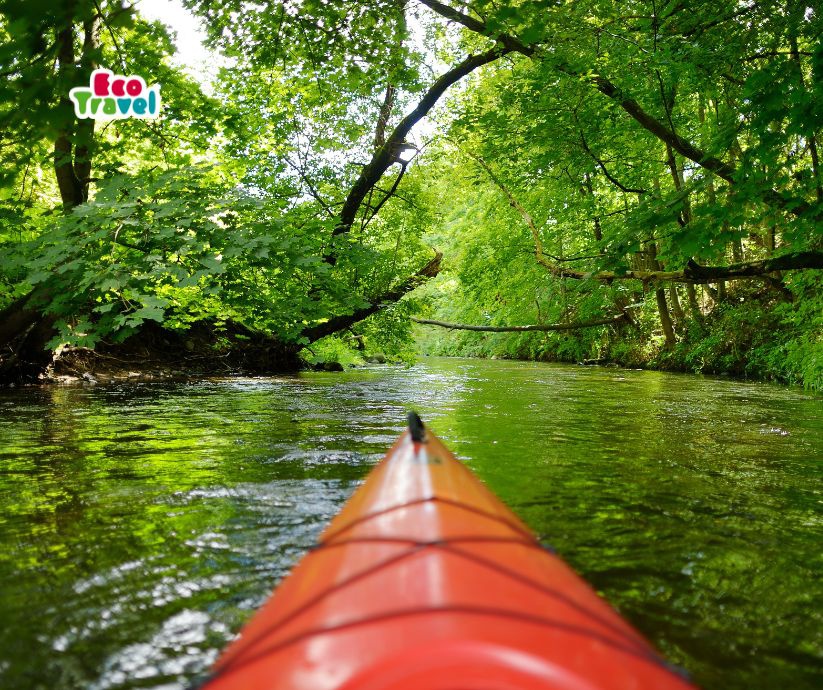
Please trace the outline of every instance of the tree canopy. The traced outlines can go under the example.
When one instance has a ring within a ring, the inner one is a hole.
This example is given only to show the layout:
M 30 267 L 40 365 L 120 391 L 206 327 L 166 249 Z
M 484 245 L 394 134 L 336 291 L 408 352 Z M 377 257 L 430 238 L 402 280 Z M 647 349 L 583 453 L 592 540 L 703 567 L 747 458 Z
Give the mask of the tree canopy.
M 286 367 L 301 350 L 310 361 L 335 353 L 356 360 L 358 347 L 409 357 L 412 314 L 466 327 L 504 330 L 495 336 L 417 332 L 429 352 L 622 361 L 775 376 L 823 387 L 822 217 L 818 135 L 823 117 L 823 55 L 820 10 L 803 2 L 497 2 L 304 0 L 261 4 L 188 0 L 185 5 L 206 27 L 211 48 L 229 58 L 210 94 L 171 61 L 175 40 L 160 22 L 148 22 L 125 1 L 67 0 L 57 3 L 1 2 L 0 195 L 0 308 L 0 368 L 4 379 L 37 375 L 59 349 L 128 341 L 152 322 L 175 334 L 206 326 L 213 352 L 275 345 Z M 75 117 L 68 89 L 85 84 L 95 66 L 162 84 L 162 118 L 97 121 Z

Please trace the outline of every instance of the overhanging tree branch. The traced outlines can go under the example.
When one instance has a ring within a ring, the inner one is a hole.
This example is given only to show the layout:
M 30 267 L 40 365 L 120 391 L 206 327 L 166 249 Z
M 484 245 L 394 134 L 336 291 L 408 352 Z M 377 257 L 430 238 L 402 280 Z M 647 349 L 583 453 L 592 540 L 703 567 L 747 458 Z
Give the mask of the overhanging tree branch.
M 439 273 L 442 256 L 442 252 L 436 252 L 435 257 L 403 282 L 395 287 L 376 297 L 371 299 L 369 305 L 357 310 L 350 314 L 336 316 L 323 323 L 313 326 L 302 331 L 301 335 L 311 342 L 340 331 L 358 322 L 396 302 L 409 292 L 430 278 L 434 277 Z
M 776 271 L 799 270 L 807 270 L 812 269 L 823 270 L 823 251 L 806 251 L 790 253 L 758 261 L 737 263 L 726 267 L 717 267 L 701 266 L 690 260 L 683 272 L 684 282 L 704 283 L 733 278 L 758 277 Z
M 783 254 L 779 256 L 757 261 L 736 263 L 728 266 L 702 266 L 690 259 L 685 268 L 673 271 L 633 270 L 622 272 L 605 271 L 597 272 L 574 271 L 553 266 L 553 271 L 562 272 L 562 276 L 575 279 L 591 279 L 603 281 L 624 280 L 639 280 L 645 282 L 676 282 L 698 284 L 714 283 L 722 280 L 760 277 L 776 271 L 801 270 L 823 270 L 823 251 L 806 251 Z
M 593 153 L 586 140 L 582 128 L 579 132 L 582 146 L 584 150 L 600 168 L 608 180 L 622 191 L 626 193 L 644 194 L 647 190 L 640 188 L 633 188 L 625 186 L 618 180 L 610 174 L 603 161 Z
M 511 207 L 517 211 L 529 228 L 532 235 L 534 246 L 534 253 L 536 261 L 553 275 L 559 277 L 584 278 L 584 272 L 566 268 L 556 265 L 553 261 L 560 262 L 569 260 L 549 255 L 544 252 L 539 230 L 536 225 L 532 216 L 522 205 L 509 189 L 497 176 L 483 158 L 462 148 L 456 142 L 452 142 L 466 155 L 476 162 L 487 174 L 492 181 L 503 193 L 507 198 Z
M 415 108 L 400 121 L 382 145 L 375 151 L 370 162 L 363 167 L 360 174 L 350 190 L 341 210 L 339 222 L 333 232 L 335 236 L 348 232 L 351 228 L 362 204 L 369 192 L 380 180 L 389 167 L 400 160 L 398 156 L 406 137 L 415 125 L 426 116 L 449 87 L 482 65 L 490 63 L 510 51 L 504 47 L 496 47 L 481 54 L 469 56 L 436 80 L 420 100 Z
M 705 284 L 717 282 L 721 280 L 760 277 L 775 271 L 823 269 L 823 252 L 817 251 L 794 252 L 758 261 L 736 263 L 723 267 L 701 266 L 691 259 L 683 269 L 674 271 L 652 270 L 632 270 L 623 272 L 607 271 L 592 272 L 572 269 L 556 265 L 557 257 L 547 256 L 544 252 L 539 231 L 532 217 L 503 182 L 498 177 L 482 157 L 464 150 L 453 142 L 466 155 L 475 161 L 486 173 L 492 181 L 506 196 L 510 204 L 521 216 L 531 232 L 534 243 L 536 261 L 556 277 L 581 280 L 592 279 L 607 282 L 618 280 L 639 280 L 645 282 L 677 282 L 695 284 Z
M 410 319 L 417 324 L 437 326 L 451 330 L 464 330 L 482 332 L 539 332 L 558 331 L 582 329 L 606 325 L 615 325 L 628 320 L 627 314 L 623 313 L 608 318 L 561 324 L 540 324 L 517 326 L 483 326 L 454 323 L 436 320 L 414 318 Z
M 615 102 L 641 126 L 682 155 L 731 184 L 736 182 L 736 171 L 735 167 L 709 154 L 673 131 L 662 122 L 648 113 L 633 99 L 627 97 L 619 87 L 602 75 L 582 73 L 561 62 L 555 62 L 555 69 L 568 76 L 590 83 L 600 92 Z M 420 0 L 421 4 L 425 5 L 445 18 L 461 24 L 470 30 L 485 36 L 503 46 L 507 52 L 515 52 L 534 58 L 538 50 L 535 45 L 526 45 L 517 38 L 508 34 L 492 32 L 485 23 L 469 16 L 437 0 Z M 766 189 L 761 194 L 761 199 L 768 205 L 783 209 L 797 216 L 805 214 L 811 206 L 801 199 L 787 198 L 774 189 Z
M 555 67 L 558 71 L 578 79 L 583 79 L 594 85 L 599 91 L 616 102 L 643 127 L 671 145 L 683 155 L 730 182 L 734 181 L 735 168 L 711 156 L 670 130 L 661 122 L 644 111 L 636 101 L 625 97 L 620 89 L 605 77 L 595 74 L 590 76 L 581 73 L 562 63 L 557 63 Z M 420 0 L 420 2 L 444 17 L 461 24 L 470 30 L 490 38 L 505 47 L 507 51 L 520 53 L 528 57 L 534 57 L 537 51 L 535 45 L 525 45 L 517 38 L 508 34 L 491 32 L 485 24 L 462 13 L 436 0 Z

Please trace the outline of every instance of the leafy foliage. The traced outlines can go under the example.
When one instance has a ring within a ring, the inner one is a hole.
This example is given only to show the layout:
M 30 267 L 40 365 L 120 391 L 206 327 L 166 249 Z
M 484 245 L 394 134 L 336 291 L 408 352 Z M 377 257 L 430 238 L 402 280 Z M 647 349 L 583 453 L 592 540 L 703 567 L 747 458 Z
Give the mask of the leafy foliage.
M 803 4 L 728 6 L 697 2 L 665 8 L 640 3 L 617 5 L 598 3 L 555 4 L 536 1 L 515 5 L 481 2 L 460 6 L 464 35 L 499 37 L 502 32 L 527 47 L 520 55 L 489 67 L 474 85 L 454 99 L 448 141 L 430 159 L 448 229 L 438 236 L 452 262 L 429 290 L 435 318 L 482 325 L 572 322 L 633 306 L 634 327 L 545 334 L 420 333 L 426 352 L 573 360 L 595 359 L 792 380 L 819 388 L 816 372 L 820 342 L 806 330 L 823 310 L 819 284 L 811 278 L 771 276 L 770 289 L 738 282 L 698 288 L 689 297 L 684 286 L 597 279 L 602 271 L 619 277 L 630 271 L 677 271 L 692 263 L 719 266 L 822 246 L 820 174 L 815 139 L 820 129 L 820 15 Z M 665 318 L 674 320 L 675 342 L 669 343 L 660 325 L 658 290 L 664 290 Z M 690 146 L 702 154 L 692 159 L 679 154 Z M 575 280 L 561 278 L 564 269 L 575 273 Z M 703 161 L 718 160 L 713 170 Z
M 13 305 L 28 295 L 57 323 L 49 346 L 128 338 L 149 321 L 180 332 L 202 323 L 218 331 L 236 326 L 297 348 L 325 323 L 339 334 L 305 354 L 309 360 L 356 361 L 373 353 L 407 362 L 411 356 L 409 314 L 417 312 L 483 325 L 587 321 L 630 309 L 632 324 L 558 333 L 474 335 L 415 331 L 425 351 L 545 359 L 618 361 L 774 377 L 820 386 L 820 282 L 809 273 L 771 274 L 750 283 L 720 281 L 691 290 L 664 277 L 693 265 L 721 267 L 823 249 L 818 139 L 823 119 L 821 15 L 804 3 L 721 4 L 697 0 L 676 4 L 472 0 L 468 3 L 326 0 L 261 4 L 188 0 L 185 5 L 205 22 L 211 46 L 231 58 L 210 95 L 168 60 L 175 48 L 168 30 L 115 0 L 81 0 L 44 13 L 39 3 L 0 3 L 2 166 L 0 185 L 0 304 Z M 89 130 L 66 107 L 67 88 L 84 82 L 95 64 L 145 75 L 162 84 L 165 113 L 161 122 L 119 121 Z M 444 272 L 411 299 L 390 307 L 410 286 L 433 246 L 445 252 Z M 469 55 L 484 55 L 495 46 L 490 58 L 438 96 L 431 89 Z M 390 139 L 403 115 L 426 112 L 440 99 L 431 124 Z M 82 197 L 68 195 L 59 152 L 69 156 Z M 640 270 L 656 276 L 642 282 L 624 279 Z
M 47 309 L 61 317 L 60 331 L 51 345 L 66 344 L 90 346 L 106 335 L 121 340 L 136 332 L 147 319 L 163 323 L 170 328 L 184 329 L 197 321 L 207 321 L 219 329 L 230 321 L 286 341 L 297 341 L 306 324 L 323 320 L 330 310 L 353 310 L 363 305 L 363 298 L 345 289 L 341 276 L 367 268 L 378 283 L 389 278 L 384 263 L 368 255 L 374 251 L 364 244 L 343 255 L 340 268 L 332 277 L 332 268 L 320 258 L 329 225 L 298 213 L 282 216 L 278 205 L 238 190 L 217 168 L 177 168 L 171 171 L 112 177 L 99 190 L 94 203 L 76 207 L 70 215 L 56 218 L 37 238 L 19 248 L 18 258 L 6 265 L 27 268 L 25 283 L 53 295 Z

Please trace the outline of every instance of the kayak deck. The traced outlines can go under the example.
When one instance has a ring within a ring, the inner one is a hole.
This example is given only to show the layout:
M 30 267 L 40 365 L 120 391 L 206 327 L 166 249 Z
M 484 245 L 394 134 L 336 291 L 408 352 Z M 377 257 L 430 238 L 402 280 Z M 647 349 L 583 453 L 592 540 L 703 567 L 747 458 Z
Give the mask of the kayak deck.
M 558 557 L 542 546 L 525 525 L 429 431 L 419 442 L 405 432 L 322 534 L 317 545 L 302 560 L 219 659 L 205 685 L 210 690 L 244 689 L 345 690 L 520 690 L 529 689 L 596 690 L 684 689 L 692 687 L 660 658 L 649 644 Z

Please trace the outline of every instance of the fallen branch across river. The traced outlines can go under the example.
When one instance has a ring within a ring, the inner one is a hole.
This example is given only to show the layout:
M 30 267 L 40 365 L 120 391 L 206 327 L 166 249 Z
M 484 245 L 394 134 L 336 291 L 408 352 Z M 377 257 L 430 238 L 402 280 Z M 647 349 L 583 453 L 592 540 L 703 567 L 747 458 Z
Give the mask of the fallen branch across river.
M 454 323 L 436 320 L 414 318 L 410 319 L 417 324 L 437 326 L 451 330 L 462 330 L 486 332 L 532 332 L 557 331 L 581 329 L 607 325 L 615 325 L 628 320 L 628 316 L 624 313 L 612 317 L 594 320 L 559 324 L 537 324 L 517 326 L 484 326 Z

